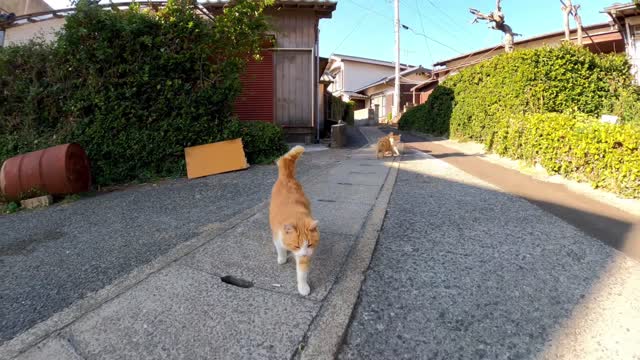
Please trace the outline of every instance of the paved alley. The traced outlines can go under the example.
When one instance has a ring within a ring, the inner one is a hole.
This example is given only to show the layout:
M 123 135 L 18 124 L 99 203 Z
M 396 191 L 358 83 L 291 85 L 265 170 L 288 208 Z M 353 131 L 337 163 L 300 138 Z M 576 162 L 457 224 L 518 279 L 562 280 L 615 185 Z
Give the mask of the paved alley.
M 403 157 L 382 232 L 364 282 L 351 324 L 339 357 L 343 359 L 531 359 L 547 358 L 578 359 L 640 359 L 640 263 L 634 260 L 528 201 L 503 192 L 498 188 L 472 176 L 439 159 L 415 151 Z
M 34 272 L 18 274 L 21 263 L 28 265 L 31 259 L 45 259 L 52 249 L 68 246 L 78 252 L 112 240 L 108 223 L 92 227 L 104 237 L 90 237 L 74 232 L 84 242 L 76 244 L 66 236 L 43 243 L 30 244 L 25 251 L 3 255 L 3 264 L 14 277 L 23 276 L 24 282 L 4 282 L 3 299 L 10 306 L 25 306 L 13 298 L 21 294 L 40 306 L 55 306 L 40 316 L 27 308 L 10 310 L 2 317 L 5 324 L 18 324 L 3 328 L 7 341 L 0 348 L 0 358 L 37 359 L 252 359 L 283 359 L 301 353 L 309 330 L 316 318 L 322 318 L 321 311 L 330 311 L 324 303 L 342 271 L 383 188 L 390 194 L 394 180 L 388 177 L 393 161 L 376 161 L 372 148 L 331 150 L 310 146 L 301 159 L 299 177 L 311 201 L 314 215 L 320 222 L 321 242 L 314 258 L 309 278 L 312 291 L 308 298 L 297 294 L 294 259 L 282 266 L 277 264 L 268 223 L 268 198 L 276 170 L 274 166 L 253 168 L 242 172 L 158 186 L 171 200 L 179 196 L 185 200 L 173 216 L 164 210 L 160 219 L 156 210 L 136 211 L 134 216 L 117 215 L 123 225 L 128 223 L 120 216 L 128 217 L 130 225 L 143 221 L 145 212 L 153 221 L 165 221 L 166 227 L 196 231 L 192 236 L 170 237 L 159 232 L 146 232 L 143 255 L 156 258 L 133 269 L 94 292 L 83 295 L 76 285 L 84 276 L 67 275 L 73 293 L 59 292 L 72 304 L 66 307 L 40 299 L 54 299 L 53 295 L 32 296 L 39 294 L 36 282 L 46 280 Z M 90 207 L 95 201 L 106 200 L 108 204 L 127 199 L 137 206 L 148 206 L 143 197 L 156 190 L 153 186 L 141 189 L 111 194 L 61 207 L 1 219 L 9 224 L 44 216 L 58 216 Z M 230 204 L 231 208 L 237 200 L 245 206 L 224 217 L 206 219 L 206 214 Z M 96 253 L 104 264 L 114 267 L 109 255 L 118 258 L 137 254 L 136 247 L 110 254 L 103 252 Z M 49 286 L 64 290 L 62 273 L 51 270 L 47 277 L 57 279 Z M 120 242 L 137 244 L 134 229 L 126 227 Z M 248 288 L 221 281 L 226 275 L 249 281 Z M 68 255 L 69 268 L 94 258 Z M 158 250 L 157 242 L 170 240 L 177 243 L 164 252 Z M 350 292 L 353 303 L 357 297 L 359 283 Z M 50 263 L 65 264 L 65 259 L 51 258 Z M 252 183 L 257 187 L 237 187 L 238 183 Z M 37 316 L 27 323 L 22 315 Z M 25 290 L 13 294 L 9 286 Z M 192 221 L 203 218 L 203 223 L 193 226 Z M 79 292 L 84 296 L 74 301 L 75 292 Z M 136 231 L 147 231 L 151 224 Z M 233 192 L 224 197 L 225 189 Z M 74 267 L 82 275 L 82 267 Z M 195 203 L 198 208 L 187 210 Z M 370 241 L 375 242 L 377 231 Z M 387 203 L 377 206 L 384 209 Z M 359 273 L 366 269 L 365 263 Z

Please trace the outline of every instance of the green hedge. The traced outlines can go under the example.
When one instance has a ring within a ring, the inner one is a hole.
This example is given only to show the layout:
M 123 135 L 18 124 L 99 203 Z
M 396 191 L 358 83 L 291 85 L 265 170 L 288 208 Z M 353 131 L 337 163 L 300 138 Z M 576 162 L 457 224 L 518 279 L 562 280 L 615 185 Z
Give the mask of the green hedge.
M 344 120 L 347 124 L 352 125 L 356 124 L 355 123 L 355 102 L 352 101 L 348 102 L 347 103 L 344 116 Z
M 248 161 L 251 163 L 263 164 L 270 163 L 288 150 L 283 131 L 281 128 L 272 124 L 259 121 L 234 121 L 228 124 L 224 132 L 224 137 L 229 139 L 238 138 L 242 138 L 245 152 Z
M 448 88 L 444 86 L 437 86 L 434 90 L 426 103 L 412 108 L 408 110 L 404 113 L 399 121 L 399 128 L 402 130 L 414 130 L 427 133 L 439 135 L 447 135 L 449 132 L 449 127 L 453 105 L 453 92 Z
M 640 127 L 629 124 L 620 125 L 601 123 L 597 119 L 582 115 L 547 113 L 512 116 L 497 123 L 497 131 L 492 150 L 501 155 L 542 165 L 548 172 L 591 183 L 595 188 L 604 188 L 628 197 L 640 197 Z
M 127 11 L 108 11 L 85 0 L 78 2 L 76 13 L 66 18 L 65 27 L 54 44 L 34 42 L 26 46 L 0 48 L 0 162 L 14 155 L 66 142 L 78 142 L 85 148 L 91 160 L 95 183 L 103 185 L 153 177 L 184 174 L 184 147 L 228 139 L 243 133 L 249 161 L 264 161 L 283 149 L 281 131 L 273 125 L 255 124 L 240 126 L 231 119 L 232 105 L 241 88 L 239 77 L 249 57 L 258 54 L 268 27 L 262 11 L 267 2 L 239 0 L 233 8 L 228 8 L 212 22 L 204 19 L 195 12 L 190 0 L 172 0 L 159 12 L 148 11 L 134 5 Z
M 488 150 L 494 150 L 500 154 L 541 164 L 550 172 L 590 181 L 595 187 L 603 187 L 628 196 L 639 196 L 638 172 L 640 168 L 638 156 L 638 132 L 640 128 L 640 98 L 637 87 L 633 85 L 628 60 L 622 55 L 596 55 L 583 48 L 569 45 L 554 48 L 548 47 L 504 54 L 452 75 L 436 88 L 426 103 L 407 111 L 400 120 L 399 128 L 484 143 Z M 603 124 L 594 119 L 603 114 L 613 114 L 619 116 L 622 125 Z
M 400 127 L 418 129 L 438 135 L 448 134 L 455 137 L 474 140 L 489 144 L 494 133 L 495 119 L 508 115 L 517 114 L 574 111 L 596 116 L 606 113 L 617 115 L 626 123 L 639 123 L 640 109 L 637 87 L 631 85 L 630 65 L 623 55 L 596 55 L 583 48 L 571 45 L 559 46 L 517 51 L 511 54 L 504 54 L 463 70 L 458 74 L 448 77 L 431 95 L 426 103 L 409 111 L 400 121 Z
M 329 96 L 329 105 L 330 109 L 331 119 L 335 121 L 342 120 L 350 125 L 354 125 L 354 120 L 355 102 L 345 102 L 339 97 L 333 96 Z

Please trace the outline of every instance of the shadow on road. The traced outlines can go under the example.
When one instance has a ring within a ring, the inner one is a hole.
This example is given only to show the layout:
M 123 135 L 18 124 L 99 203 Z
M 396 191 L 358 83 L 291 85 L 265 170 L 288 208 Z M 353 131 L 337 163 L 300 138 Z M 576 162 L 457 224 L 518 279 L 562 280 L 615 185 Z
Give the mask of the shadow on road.
M 546 182 L 482 159 L 482 154 L 464 154 L 442 145 L 416 136 L 402 134 L 403 139 L 407 144 L 407 148 L 416 150 L 446 162 L 465 172 L 502 189 L 507 192 L 523 198 L 580 229 L 591 236 L 620 251 L 624 251 L 630 256 L 640 260 L 640 244 L 625 244 L 625 238 L 634 223 L 639 223 L 640 219 L 622 210 L 577 193 L 573 192 L 564 185 Z M 385 128 L 387 132 L 392 130 Z
M 632 322 L 638 318 L 640 293 L 639 264 L 590 237 L 570 224 L 565 219 L 597 224 L 599 230 L 590 231 L 606 244 L 632 255 L 638 248 L 640 235 L 631 231 L 634 223 L 535 198 L 523 200 L 510 194 L 497 191 L 480 184 L 469 184 L 425 174 L 410 155 L 402 164 L 385 221 L 340 358 L 423 358 L 427 359 L 472 358 L 532 358 L 553 350 L 571 359 L 572 351 L 592 349 L 603 357 L 615 353 L 626 359 L 634 350 L 634 342 L 640 334 L 640 324 Z M 436 169 L 436 160 L 425 160 Z

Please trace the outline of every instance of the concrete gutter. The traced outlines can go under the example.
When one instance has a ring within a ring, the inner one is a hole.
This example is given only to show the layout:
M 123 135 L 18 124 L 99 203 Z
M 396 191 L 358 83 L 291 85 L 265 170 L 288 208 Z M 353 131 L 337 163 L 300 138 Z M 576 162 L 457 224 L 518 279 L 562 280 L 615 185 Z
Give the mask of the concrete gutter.
M 307 334 L 304 346 L 294 357 L 302 360 L 334 359 L 341 345 L 349 325 L 352 313 L 357 303 L 361 287 L 378 239 L 385 217 L 388 204 L 397 178 L 399 163 L 394 161 L 384 183 L 375 203 L 372 208 L 355 245 L 352 249 L 338 279 L 325 299 L 319 313 L 313 321 Z M 373 134 L 365 133 L 370 142 L 375 138 Z

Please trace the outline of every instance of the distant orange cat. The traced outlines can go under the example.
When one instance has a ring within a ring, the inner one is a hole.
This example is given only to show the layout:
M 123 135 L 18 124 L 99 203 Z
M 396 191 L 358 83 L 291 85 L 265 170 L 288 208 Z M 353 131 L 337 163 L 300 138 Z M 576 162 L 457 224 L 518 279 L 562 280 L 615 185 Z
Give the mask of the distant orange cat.
M 400 143 L 401 139 L 400 140 L 401 135 L 395 135 L 392 131 L 391 133 L 379 139 L 377 146 L 377 157 L 378 159 L 385 156 L 389 151 L 394 156 L 399 156 L 400 154 L 398 148 L 398 144 Z
M 304 151 L 303 146 L 296 146 L 277 161 L 279 176 L 273 187 L 271 199 L 269 215 L 274 245 L 276 249 L 278 264 L 284 264 L 287 260 L 287 252 L 292 252 L 296 260 L 297 280 L 298 292 L 305 297 L 311 292 L 308 282 L 308 275 L 311 257 L 319 242 L 318 221 L 312 217 L 309 201 L 305 195 L 302 187 L 295 177 L 296 161 Z

